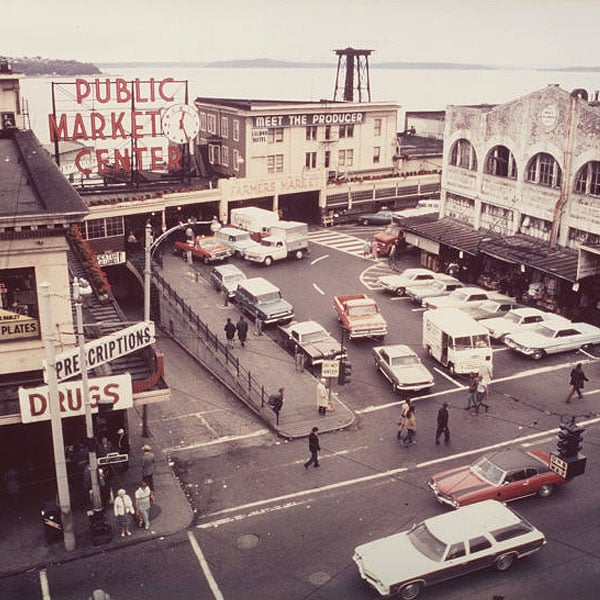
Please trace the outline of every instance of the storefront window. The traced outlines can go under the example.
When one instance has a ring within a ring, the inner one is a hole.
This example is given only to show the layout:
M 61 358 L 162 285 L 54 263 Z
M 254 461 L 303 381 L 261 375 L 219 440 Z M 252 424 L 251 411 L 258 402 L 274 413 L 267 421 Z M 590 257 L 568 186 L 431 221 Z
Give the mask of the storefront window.
M 36 339 L 40 337 L 39 311 L 37 298 L 35 274 L 34 267 L 29 268 L 0 270 L 0 342 L 19 341 L 25 339 Z

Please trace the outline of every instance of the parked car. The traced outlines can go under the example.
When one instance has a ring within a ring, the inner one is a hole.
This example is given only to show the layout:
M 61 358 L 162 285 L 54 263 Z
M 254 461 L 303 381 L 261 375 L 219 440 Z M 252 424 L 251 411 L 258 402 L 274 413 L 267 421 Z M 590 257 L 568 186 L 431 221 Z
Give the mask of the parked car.
M 456 289 L 464 287 L 464 284 L 454 277 L 443 273 L 438 273 L 433 281 L 425 283 L 417 283 L 406 286 L 405 295 L 414 303 L 420 306 L 424 298 L 432 298 L 447 295 Z
M 501 297 L 506 299 L 508 297 L 502 295 L 497 292 L 490 292 L 478 287 L 465 287 L 454 290 L 446 296 L 436 297 L 424 298 L 422 304 L 426 308 L 431 309 L 455 307 L 456 308 L 462 308 L 466 306 L 477 306 L 490 299 Z
M 419 268 L 408 268 L 398 274 L 387 275 L 377 278 L 377 284 L 382 287 L 384 291 L 398 295 L 403 296 L 408 285 L 418 285 L 421 283 L 424 285 L 428 284 L 435 280 L 437 274 L 429 269 Z
M 449 469 L 431 476 L 428 483 L 439 502 L 455 508 L 490 499 L 506 502 L 527 496 L 536 495 L 545 498 L 551 495 L 556 488 L 568 481 L 549 468 L 550 455 L 540 450 L 527 450 L 519 448 L 510 448 L 480 458 L 470 465 Z
M 374 347 L 373 352 L 376 367 L 392 385 L 393 392 L 418 391 L 431 388 L 434 383 L 433 376 L 423 364 L 417 354 L 407 345 L 397 344 Z
M 405 600 L 414 600 L 424 587 L 492 566 L 501 571 L 508 570 L 515 560 L 539 551 L 546 543 L 545 535 L 521 516 L 500 502 L 488 500 L 426 519 L 408 530 L 361 545 L 355 549 L 353 558 L 363 579 L 383 597 L 398 596 Z
M 223 261 L 227 259 L 232 255 L 231 250 L 213 237 L 196 237 L 191 243 L 186 241 L 176 241 L 173 248 L 173 253 L 185 258 L 188 252 L 191 253 L 192 259 L 200 259 L 205 264 L 218 261 Z
M 498 317 L 502 317 L 514 309 L 525 307 L 515 300 L 510 299 L 506 300 L 498 299 L 485 301 L 478 306 L 468 306 L 460 309 L 475 320 L 479 321 L 491 319 Z
M 534 329 L 518 331 L 513 334 L 505 335 L 504 342 L 507 346 L 519 353 L 537 360 L 541 359 L 547 354 L 551 354 L 580 349 L 580 348 L 600 343 L 600 328 L 586 323 L 562 323 L 558 320 L 536 325 Z
M 339 341 L 334 338 L 318 323 L 314 321 L 309 320 L 301 322 L 293 322 L 286 326 L 282 326 L 279 328 L 282 335 L 282 343 L 285 348 L 292 353 L 300 352 L 305 355 L 305 364 L 310 368 L 319 365 L 325 360 L 337 360 L 347 357 L 347 353 L 342 347 Z
M 210 274 L 210 279 L 212 283 L 217 291 L 226 291 L 228 298 L 233 298 L 238 285 L 242 281 L 246 279 L 246 275 L 238 268 L 235 265 L 227 264 L 212 267 Z
M 230 248 L 233 255 L 239 257 L 243 257 L 247 249 L 255 247 L 259 245 L 258 242 L 254 241 L 248 231 L 229 226 L 223 227 L 214 234 L 215 239 L 219 240 L 224 245 Z
M 540 323 L 551 321 L 561 321 L 566 324 L 570 322 L 569 320 L 556 314 L 550 313 L 531 307 L 521 307 L 509 311 L 503 316 L 484 320 L 482 323 L 490 333 L 490 336 L 495 340 L 502 341 L 507 334 L 535 327 Z
M 381 210 L 375 213 L 363 214 L 357 216 L 357 220 L 359 224 L 367 226 L 370 225 L 385 225 L 389 224 L 393 222 L 394 212 L 386 210 Z

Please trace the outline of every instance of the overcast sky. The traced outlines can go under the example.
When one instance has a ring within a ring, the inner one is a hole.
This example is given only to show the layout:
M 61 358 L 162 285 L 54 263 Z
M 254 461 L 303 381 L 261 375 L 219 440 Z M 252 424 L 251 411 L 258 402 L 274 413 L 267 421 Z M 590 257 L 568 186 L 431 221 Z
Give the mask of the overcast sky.
M 600 0 L 213 0 L 2 0 L 0 23 L 0 55 L 71 59 L 96 63 L 126 61 L 203 61 L 262 58 L 301 61 L 336 62 L 332 49 L 349 47 L 374 49 L 370 63 L 397 61 L 453 62 L 517 66 L 588 66 L 600 64 L 598 52 L 598 25 L 600 21 Z

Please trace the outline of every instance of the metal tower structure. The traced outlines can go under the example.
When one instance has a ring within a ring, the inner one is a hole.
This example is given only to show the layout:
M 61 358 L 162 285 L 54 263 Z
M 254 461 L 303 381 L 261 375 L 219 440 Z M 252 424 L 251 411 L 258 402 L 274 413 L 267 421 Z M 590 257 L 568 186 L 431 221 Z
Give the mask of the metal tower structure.
M 357 49 L 349 47 L 345 49 L 335 50 L 338 60 L 334 96 L 334 101 L 344 101 L 351 102 L 355 100 L 355 90 L 358 102 L 371 101 L 370 79 L 368 58 L 373 50 Z M 343 78 L 343 86 L 340 84 Z

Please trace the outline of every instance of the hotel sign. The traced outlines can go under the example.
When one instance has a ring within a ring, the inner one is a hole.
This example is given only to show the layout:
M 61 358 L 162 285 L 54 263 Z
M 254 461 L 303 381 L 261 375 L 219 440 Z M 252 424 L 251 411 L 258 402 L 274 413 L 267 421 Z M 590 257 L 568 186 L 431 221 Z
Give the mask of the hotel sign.
M 318 113 L 292 114 L 280 115 L 271 115 L 257 116 L 253 117 L 253 128 L 257 129 L 266 128 L 301 127 L 325 125 L 348 125 L 361 124 L 364 120 L 365 112 L 320 112 Z

